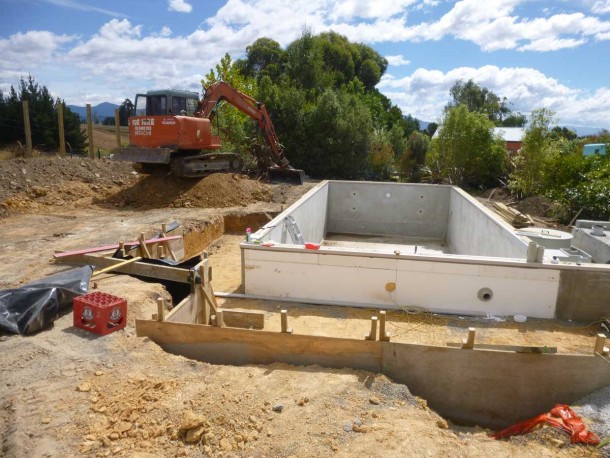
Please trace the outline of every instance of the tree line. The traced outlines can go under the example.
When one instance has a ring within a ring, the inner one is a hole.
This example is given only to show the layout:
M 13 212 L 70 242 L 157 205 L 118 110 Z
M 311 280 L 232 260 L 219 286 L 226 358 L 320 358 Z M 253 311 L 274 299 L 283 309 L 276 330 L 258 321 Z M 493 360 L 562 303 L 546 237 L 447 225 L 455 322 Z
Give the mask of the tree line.
M 31 75 L 26 78 L 21 78 L 17 88 L 12 86 L 6 96 L 0 89 L 0 145 L 9 145 L 18 142 L 25 143 L 23 107 L 23 101 L 28 101 L 29 106 L 32 143 L 35 147 L 41 150 L 55 151 L 59 150 L 58 104 L 61 104 L 63 109 L 65 140 L 71 150 L 84 150 L 86 146 L 86 137 L 80 126 L 80 120 L 78 116 L 70 111 L 63 100 L 53 98 L 46 87 L 38 84 Z

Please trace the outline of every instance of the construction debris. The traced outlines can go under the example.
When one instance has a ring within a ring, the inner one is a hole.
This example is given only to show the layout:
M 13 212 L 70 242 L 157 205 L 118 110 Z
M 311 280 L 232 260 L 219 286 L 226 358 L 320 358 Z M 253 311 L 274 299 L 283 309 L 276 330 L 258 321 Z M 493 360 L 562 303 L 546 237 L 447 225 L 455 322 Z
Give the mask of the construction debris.
M 493 206 L 496 211 L 503 219 L 516 228 L 520 228 L 532 226 L 534 225 L 534 221 L 530 215 L 523 214 L 517 210 L 510 207 L 500 202 L 494 202 Z

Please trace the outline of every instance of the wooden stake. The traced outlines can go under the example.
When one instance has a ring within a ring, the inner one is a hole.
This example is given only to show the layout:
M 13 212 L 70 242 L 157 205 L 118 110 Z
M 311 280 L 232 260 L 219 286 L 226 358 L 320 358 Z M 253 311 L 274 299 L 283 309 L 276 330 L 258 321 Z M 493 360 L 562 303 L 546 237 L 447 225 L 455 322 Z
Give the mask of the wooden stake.
M 178 261 L 171 247 L 169 242 L 164 242 L 163 245 L 164 246 L 166 251 L 174 261 Z M 166 237 L 167 235 L 167 224 L 163 223 L 161 231 L 162 231 L 162 237 Z
M 115 109 L 114 111 L 115 125 L 116 141 L 116 145 L 117 147 L 121 147 L 120 126 L 120 122 L 119 109 Z
M 92 122 L 91 105 L 86 103 L 87 125 L 88 150 L 88 155 L 90 159 L 94 159 L 94 154 L 93 135 Z
M 163 245 L 158 245 L 157 248 L 157 258 L 160 259 L 165 259 L 165 250 Z
M 600 333 L 601 334 L 597 334 L 595 342 L 594 350 L 594 354 L 598 354 L 603 355 L 604 351 L 604 347 L 605 341 L 606 338 L 604 334 Z
M 293 332 L 292 328 L 288 328 L 288 321 L 287 310 L 281 310 L 281 332 L 283 333 L 287 333 L 292 334 Z
M 58 120 L 59 134 L 59 141 L 60 157 L 66 157 L 65 140 L 64 120 L 63 111 L 63 102 L 59 101 L 57 105 Z
M 31 131 L 29 111 L 29 105 L 27 99 L 22 102 L 23 106 L 24 126 L 25 130 L 26 152 L 26 157 L 32 157 L 32 144 Z
M 380 311 L 379 336 L 379 340 L 384 341 L 390 341 L 390 337 L 389 333 L 386 332 L 386 311 Z
M 216 313 L 216 326 L 219 327 L 224 327 L 223 311 L 222 310 L 218 310 Z
M 372 316 L 371 319 L 371 327 L 369 335 L 365 336 L 365 340 L 370 340 L 374 341 L 377 340 L 377 329 L 378 317 L 376 316 Z
M 124 242 L 121 241 L 119 242 L 118 253 L 121 258 L 124 258 L 126 255 L 125 249 Z
M 164 311 L 165 313 L 164 302 L 165 302 L 163 298 L 159 297 L 157 300 L 157 306 L 158 310 L 157 317 L 157 321 L 164 321 Z
M 92 277 L 111 271 L 129 264 L 134 263 L 142 259 L 141 257 L 134 257 L 134 258 L 120 262 L 116 264 L 102 269 L 92 274 Z
M 475 328 L 471 327 L 469 328 L 468 329 L 468 335 L 467 339 L 463 340 L 462 343 L 462 349 L 474 349 L 475 335 Z
M 153 258 L 152 257 L 148 249 L 144 235 L 144 233 L 141 233 L 139 238 L 140 248 L 140 253 L 142 257 L 151 258 Z

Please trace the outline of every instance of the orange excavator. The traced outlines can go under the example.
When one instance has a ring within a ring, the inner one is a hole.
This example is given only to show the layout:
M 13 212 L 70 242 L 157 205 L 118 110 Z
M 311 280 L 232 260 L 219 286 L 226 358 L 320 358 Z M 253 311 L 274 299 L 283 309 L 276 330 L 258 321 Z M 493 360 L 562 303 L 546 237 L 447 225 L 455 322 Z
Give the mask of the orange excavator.
M 280 179 L 303 184 L 304 172 L 290 166 L 266 109 L 264 105 L 226 83 L 219 80 L 208 87 L 202 100 L 198 100 L 197 93 L 192 92 L 171 90 L 153 91 L 136 95 L 135 112 L 129 119 L 129 146 L 115 149 L 113 160 L 136 162 L 139 170 L 145 173 L 150 173 L 156 169 L 169 166 L 174 175 L 182 177 L 201 177 L 214 172 L 238 172 L 242 170 L 243 160 L 239 154 L 219 151 L 222 146 L 219 137 L 212 134 L 212 124 L 218 105 L 222 101 L 229 103 L 256 121 L 267 141 L 269 147 L 257 150 L 257 158 L 260 168 L 264 168 L 271 179 Z

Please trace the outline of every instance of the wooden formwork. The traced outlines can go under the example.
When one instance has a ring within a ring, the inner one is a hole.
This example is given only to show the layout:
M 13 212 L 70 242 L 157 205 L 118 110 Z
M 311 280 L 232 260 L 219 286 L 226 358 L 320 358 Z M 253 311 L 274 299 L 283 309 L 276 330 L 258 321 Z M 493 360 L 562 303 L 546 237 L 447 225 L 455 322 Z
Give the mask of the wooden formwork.
M 603 336 L 598 336 L 589 355 L 559 354 L 551 347 L 535 347 L 476 345 L 473 329 L 462 344 L 449 344 L 445 347 L 390 342 L 385 330 L 384 314 L 372 318 L 370 329 L 363 330 L 364 339 L 304 335 L 288 327 L 287 316 L 283 312 L 280 330 L 264 330 L 264 312 L 216 309 L 201 289 L 180 303 L 164 320 L 136 320 L 137 336 L 150 338 L 168 352 L 211 363 L 237 365 L 283 363 L 295 365 L 317 365 L 334 368 L 350 368 L 386 374 L 396 382 L 406 384 L 413 394 L 423 397 L 440 414 L 458 422 L 500 428 L 548 410 L 558 403 L 569 404 L 589 393 L 610 384 L 610 366 Z

